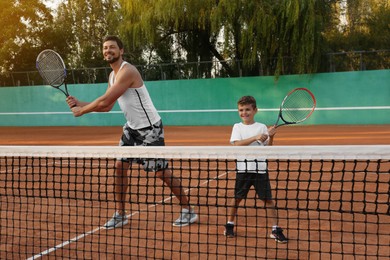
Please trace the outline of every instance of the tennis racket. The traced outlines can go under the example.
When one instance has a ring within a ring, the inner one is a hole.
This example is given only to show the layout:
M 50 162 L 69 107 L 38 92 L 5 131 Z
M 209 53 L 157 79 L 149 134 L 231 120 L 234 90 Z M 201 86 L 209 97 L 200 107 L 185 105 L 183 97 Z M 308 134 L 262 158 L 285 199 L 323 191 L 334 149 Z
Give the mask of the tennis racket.
M 50 49 L 46 49 L 41 52 L 37 57 L 36 62 L 36 67 L 39 73 L 45 82 L 49 85 L 59 90 L 64 93 L 67 98 L 69 95 L 66 82 L 66 75 L 67 77 L 66 68 L 64 62 L 60 55 L 56 52 Z M 64 90 L 60 88 L 64 84 Z
M 278 118 L 275 124 L 275 127 L 279 127 L 284 125 L 288 125 L 300 123 L 304 121 L 311 116 L 315 109 L 316 105 L 316 100 L 313 94 L 308 89 L 304 88 L 296 88 L 287 94 L 281 103 Z M 280 119 L 283 122 L 279 123 Z

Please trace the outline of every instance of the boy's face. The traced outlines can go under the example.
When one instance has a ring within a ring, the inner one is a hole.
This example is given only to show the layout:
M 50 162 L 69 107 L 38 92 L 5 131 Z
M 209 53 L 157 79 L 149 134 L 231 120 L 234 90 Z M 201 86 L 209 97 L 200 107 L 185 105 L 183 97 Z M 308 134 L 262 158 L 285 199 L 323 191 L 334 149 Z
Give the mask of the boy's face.
M 238 107 L 238 112 L 241 119 L 244 124 L 253 124 L 254 122 L 254 117 L 257 112 L 257 108 L 255 108 L 251 105 L 249 104 L 243 105 L 239 104 Z

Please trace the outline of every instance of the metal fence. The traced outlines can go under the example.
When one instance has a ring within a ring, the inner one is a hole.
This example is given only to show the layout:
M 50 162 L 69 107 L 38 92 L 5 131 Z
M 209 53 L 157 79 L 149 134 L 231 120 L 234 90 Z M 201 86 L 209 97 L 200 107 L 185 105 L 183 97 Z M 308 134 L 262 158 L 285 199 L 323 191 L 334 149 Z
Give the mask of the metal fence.
M 216 60 L 210 61 L 179 63 L 171 63 L 140 65 L 136 65 L 145 81 L 189 79 L 215 78 L 232 77 L 259 76 L 265 76 L 274 75 L 276 68 L 271 65 L 270 68 L 264 69 L 260 66 L 255 70 L 246 67 L 243 60 L 231 60 L 221 61 Z M 390 50 L 381 50 L 379 51 L 360 51 L 348 52 L 328 53 L 322 57 L 318 72 L 331 72 L 354 71 L 373 70 L 390 69 Z M 107 82 L 111 67 L 102 67 L 100 68 L 94 68 L 72 69 L 68 70 L 67 84 L 84 84 L 103 83 Z M 0 74 L 0 86 L 24 86 L 43 85 L 45 84 L 37 71 L 25 71 L 23 72 L 15 72 L 4 74 Z M 291 57 L 284 57 L 281 75 L 296 74 L 292 65 L 295 60 Z M 227 68 L 234 68 L 234 76 Z M 268 64 L 276 64 L 276 62 L 269 62 Z

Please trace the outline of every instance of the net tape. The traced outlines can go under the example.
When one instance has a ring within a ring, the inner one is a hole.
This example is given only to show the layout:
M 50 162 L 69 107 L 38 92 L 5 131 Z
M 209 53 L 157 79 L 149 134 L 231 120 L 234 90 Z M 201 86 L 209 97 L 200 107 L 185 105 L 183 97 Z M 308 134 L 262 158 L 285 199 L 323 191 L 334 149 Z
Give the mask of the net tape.
M 255 159 L 259 157 L 266 159 L 370 159 L 390 159 L 390 145 L 342 145 L 338 146 L 280 146 L 258 147 L 198 146 L 183 146 L 147 147 L 141 146 L 137 147 L 85 146 L 0 146 L 0 156 L 29 156 L 33 155 L 37 156 L 56 157 L 85 157 L 96 158 L 100 157 L 111 158 L 169 158 L 174 159 L 178 158 L 221 159 L 238 159 L 244 156 L 248 159 Z

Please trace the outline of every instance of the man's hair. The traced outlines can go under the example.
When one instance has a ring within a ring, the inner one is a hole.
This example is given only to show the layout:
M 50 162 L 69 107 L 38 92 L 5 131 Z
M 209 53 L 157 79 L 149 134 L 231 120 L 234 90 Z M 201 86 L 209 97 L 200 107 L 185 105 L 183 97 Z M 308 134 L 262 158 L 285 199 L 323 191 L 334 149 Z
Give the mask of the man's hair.
M 120 38 L 114 35 L 109 35 L 107 36 L 103 39 L 103 43 L 109 41 L 115 41 L 120 49 L 123 49 L 124 47 L 123 43 Z
M 252 96 L 244 96 L 240 98 L 237 103 L 239 105 L 252 105 L 253 108 L 256 108 L 257 107 L 255 98 Z

